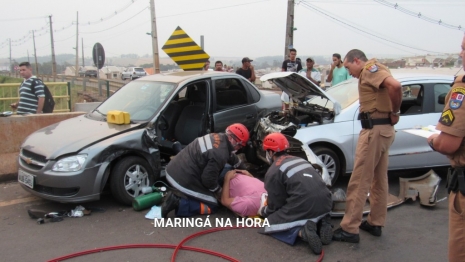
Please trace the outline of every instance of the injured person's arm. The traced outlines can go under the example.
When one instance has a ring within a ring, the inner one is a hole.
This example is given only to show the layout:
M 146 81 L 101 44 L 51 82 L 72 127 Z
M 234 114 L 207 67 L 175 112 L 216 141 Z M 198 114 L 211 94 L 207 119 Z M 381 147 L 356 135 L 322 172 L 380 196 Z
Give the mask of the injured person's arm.
M 230 180 L 236 176 L 236 171 L 234 170 L 229 170 L 225 175 L 223 186 L 223 188 L 221 198 L 221 204 L 229 209 L 231 209 L 231 205 L 234 199 L 233 197 L 230 197 Z

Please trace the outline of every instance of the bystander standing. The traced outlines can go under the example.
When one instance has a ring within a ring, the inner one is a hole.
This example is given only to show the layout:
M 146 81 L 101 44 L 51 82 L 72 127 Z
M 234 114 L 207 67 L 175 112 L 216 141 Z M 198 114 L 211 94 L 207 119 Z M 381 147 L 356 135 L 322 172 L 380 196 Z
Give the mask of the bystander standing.
M 45 99 L 44 85 L 42 81 L 32 74 L 32 67 L 29 62 L 23 62 L 19 64 L 20 70 L 20 74 L 24 79 L 19 89 L 19 94 L 20 98 L 18 102 L 10 104 L 11 108 L 17 109 L 17 114 L 41 114 L 43 107 Z
M 252 60 L 247 57 L 244 57 L 242 60 L 242 67 L 237 70 L 236 73 L 243 76 L 244 77 L 253 83 L 254 82 L 256 78 L 254 69 L 253 65 L 251 65 Z

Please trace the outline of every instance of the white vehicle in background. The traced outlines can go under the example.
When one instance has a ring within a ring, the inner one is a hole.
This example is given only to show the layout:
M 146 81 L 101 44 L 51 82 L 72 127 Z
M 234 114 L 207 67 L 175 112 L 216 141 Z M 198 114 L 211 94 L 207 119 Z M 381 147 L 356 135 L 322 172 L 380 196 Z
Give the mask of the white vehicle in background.
M 139 78 L 148 75 L 142 67 L 130 67 L 121 73 L 121 78 L 122 80 L 129 79 L 131 80 Z

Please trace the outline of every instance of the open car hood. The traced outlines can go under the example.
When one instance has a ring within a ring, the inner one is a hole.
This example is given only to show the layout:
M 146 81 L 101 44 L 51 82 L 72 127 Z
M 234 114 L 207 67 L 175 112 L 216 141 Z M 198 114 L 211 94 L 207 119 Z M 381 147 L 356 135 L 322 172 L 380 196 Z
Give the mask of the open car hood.
M 303 102 L 307 96 L 319 96 L 327 99 L 333 103 L 334 107 L 334 112 L 336 115 L 340 113 L 341 109 L 341 105 L 332 97 L 319 87 L 304 77 L 294 72 L 276 72 L 274 73 L 266 74 L 259 79 L 262 81 L 271 81 L 275 84 L 286 93 L 293 98 L 299 100 L 299 102 Z

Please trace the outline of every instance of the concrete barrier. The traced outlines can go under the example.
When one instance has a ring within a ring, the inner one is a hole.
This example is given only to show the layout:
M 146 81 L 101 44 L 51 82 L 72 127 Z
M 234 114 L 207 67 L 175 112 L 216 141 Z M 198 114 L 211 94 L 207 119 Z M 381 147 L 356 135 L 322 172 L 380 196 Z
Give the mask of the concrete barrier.
M 25 138 L 37 130 L 55 123 L 84 114 L 84 112 L 72 112 L 68 113 L 57 113 L 49 114 L 31 115 L 23 116 L 15 115 L 8 117 L 0 117 L 0 182 L 16 179 L 17 175 L 18 167 L 17 159 L 19 154 L 20 147 Z

